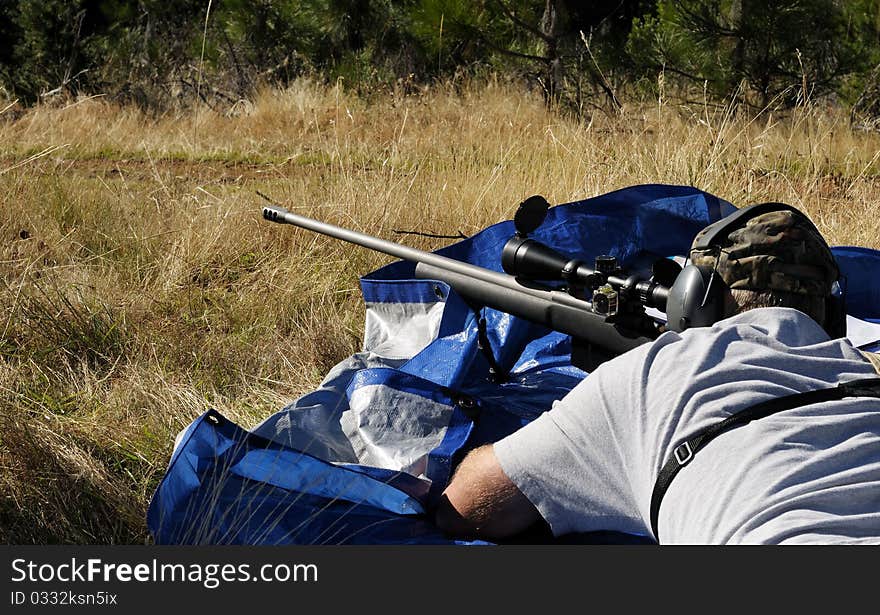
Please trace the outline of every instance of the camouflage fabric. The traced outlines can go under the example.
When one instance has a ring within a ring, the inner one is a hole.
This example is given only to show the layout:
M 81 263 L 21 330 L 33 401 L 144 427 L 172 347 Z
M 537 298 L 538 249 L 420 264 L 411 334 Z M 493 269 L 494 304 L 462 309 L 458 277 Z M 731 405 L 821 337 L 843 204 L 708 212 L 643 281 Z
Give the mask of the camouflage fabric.
M 865 357 L 872 365 L 880 376 L 880 354 L 861 350 L 860 351 Z
M 718 273 L 731 289 L 770 290 L 825 297 L 831 293 L 832 285 L 839 275 L 839 271 L 829 247 L 813 224 L 805 215 L 791 211 L 773 211 L 749 219 L 746 225 L 731 232 L 720 250 L 701 251 L 692 250 L 690 257 L 695 265 L 711 268 L 716 267 Z M 697 245 L 703 232 L 695 238 L 693 245 Z

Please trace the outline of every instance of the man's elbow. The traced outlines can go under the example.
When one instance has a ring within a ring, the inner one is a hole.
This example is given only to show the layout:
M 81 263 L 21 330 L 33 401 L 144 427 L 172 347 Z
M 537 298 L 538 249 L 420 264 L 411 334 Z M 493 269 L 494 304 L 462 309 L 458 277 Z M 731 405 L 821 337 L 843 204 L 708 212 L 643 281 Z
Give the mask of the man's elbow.
M 456 508 L 444 492 L 434 513 L 434 521 L 437 527 L 447 535 L 468 539 L 482 539 L 492 541 L 503 540 L 514 536 L 524 531 L 541 520 L 538 512 L 523 496 L 521 505 L 513 509 L 497 510 L 489 514 L 471 512 L 463 512 Z
M 540 518 L 538 511 L 503 472 L 495 457 L 491 446 L 485 446 L 471 452 L 462 462 L 440 499 L 435 511 L 435 525 L 450 536 L 496 540 L 509 537 L 525 529 Z
M 434 520 L 437 527 L 447 535 L 455 536 L 465 538 L 480 537 L 480 527 L 473 520 L 461 514 L 452 503 L 446 493 L 441 495 L 440 501 L 434 513 Z

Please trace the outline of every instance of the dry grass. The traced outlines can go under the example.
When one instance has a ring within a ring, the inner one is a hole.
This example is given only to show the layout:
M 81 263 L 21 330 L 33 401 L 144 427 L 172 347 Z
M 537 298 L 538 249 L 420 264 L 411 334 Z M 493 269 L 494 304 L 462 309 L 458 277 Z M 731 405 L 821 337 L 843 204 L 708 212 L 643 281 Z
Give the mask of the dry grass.
M 18 543 L 146 542 L 144 508 L 167 463 L 174 434 L 210 406 L 249 427 L 297 396 L 313 389 L 330 366 L 359 348 L 363 319 L 357 277 L 388 261 L 385 257 L 291 228 L 262 223 L 258 190 L 303 213 L 426 249 L 439 248 L 444 240 L 394 235 L 394 229 L 465 235 L 511 216 L 521 198 L 538 192 L 553 202 L 575 201 L 636 183 L 692 184 L 739 205 L 778 199 L 805 209 L 832 243 L 880 248 L 880 217 L 875 214 L 880 136 L 851 131 L 842 112 L 807 106 L 783 117 L 768 112 L 748 119 L 730 109 L 682 108 L 663 103 L 630 109 L 620 115 L 579 122 L 548 113 L 539 100 L 496 84 L 434 89 L 417 96 L 358 99 L 343 90 L 303 82 L 286 91 L 268 91 L 222 115 L 204 111 L 181 117 L 151 118 L 96 98 L 13 113 L 0 101 L 0 419 L 0 540 Z

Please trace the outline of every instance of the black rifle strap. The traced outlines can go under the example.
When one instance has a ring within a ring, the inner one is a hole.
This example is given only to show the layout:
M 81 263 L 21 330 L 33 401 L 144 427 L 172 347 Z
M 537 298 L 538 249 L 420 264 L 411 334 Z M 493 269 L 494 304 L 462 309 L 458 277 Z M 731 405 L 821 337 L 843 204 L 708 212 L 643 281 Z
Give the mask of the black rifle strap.
M 495 384 L 505 383 L 508 379 L 508 374 L 500 365 L 494 354 L 487 332 L 487 322 L 484 316 L 479 316 L 478 321 L 478 349 L 481 351 L 489 366 L 489 381 Z
M 874 378 L 841 383 L 835 387 L 794 394 L 780 398 L 770 399 L 752 406 L 708 427 L 675 447 L 672 454 L 658 474 L 652 494 L 650 513 L 651 526 L 655 539 L 659 541 L 657 522 L 662 499 L 673 479 L 681 469 L 691 461 L 696 453 L 710 441 L 727 430 L 782 411 L 804 406 L 851 397 L 880 397 L 880 378 Z

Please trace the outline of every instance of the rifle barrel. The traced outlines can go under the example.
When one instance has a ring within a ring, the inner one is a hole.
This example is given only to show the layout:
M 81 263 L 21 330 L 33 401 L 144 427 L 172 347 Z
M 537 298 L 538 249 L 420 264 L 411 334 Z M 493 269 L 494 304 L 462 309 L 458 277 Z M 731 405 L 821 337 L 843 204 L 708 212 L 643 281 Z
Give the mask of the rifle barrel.
M 263 210 L 263 217 L 269 221 L 293 225 L 409 261 L 428 265 L 512 290 L 541 299 L 546 299 L 551 295 L 549 290 L 532 288 L 519 283 L 515 277 L 488 269 L 379 238 L 374 236 L 338 226 L 293 213 L 279 206 L 265 206 Z M 590 310 L 592 304 L 562 292 L 552 292 L 552 300 L 560 304 L 583 310 Z

